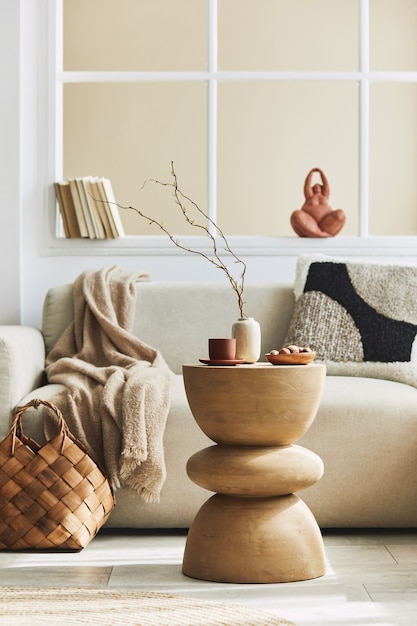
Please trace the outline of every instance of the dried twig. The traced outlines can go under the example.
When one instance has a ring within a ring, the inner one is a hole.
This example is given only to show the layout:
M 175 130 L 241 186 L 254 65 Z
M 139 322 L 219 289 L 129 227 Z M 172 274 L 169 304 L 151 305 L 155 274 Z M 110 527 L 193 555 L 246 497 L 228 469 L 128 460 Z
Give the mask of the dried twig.
M 203 252 L 183 245 L 180 240 L 170 233 L 163 223 L 147 215 L 137 207 L 116 205 L 123 210 L 134 210 L 139 216 L 149 221 L 149 225 L 156 225 L 179 248 L 183 250 L 200 256 L 206 259 L 217 268 L 223 270 L 237 296 L 240 317 L 245 317 L 243 309 L 244 304 L 243 297 L 246 268 L 246 264 L 234 253 L 230 247 L 226 237 L 221 229 L 196 203 L 179 189 L 173 162 L 171 162 L 171 174 L 173 178 L 173 182 L 162 182 L 154 179 L 150 179 L 144 183 L 151 182 L 166 187 L 172 187 L 175 202 L 179 207 L 186 221 L 189 225 L 202 231 L 204 235 L 208 237 L 212 246 L 214 255 L 210 256 Z M 221 257 L 219 249 L 217 236 L 223 243 L 224 250 L 233 257 L 235 263 L 241 265 L 242 269 L 238 280 L 234 277 Z M 197 223 L 189 215 L 187 211 L 186 202 L 190 203 L 205 220 L 204 224 Z M 210 231 L 208 223 L 214 228 L 215 234 Z

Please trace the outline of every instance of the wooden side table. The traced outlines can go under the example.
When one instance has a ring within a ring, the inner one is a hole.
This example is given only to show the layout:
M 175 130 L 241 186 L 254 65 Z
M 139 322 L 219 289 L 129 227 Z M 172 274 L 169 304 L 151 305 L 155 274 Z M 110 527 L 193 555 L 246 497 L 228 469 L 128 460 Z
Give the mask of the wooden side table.
M 199 510 L 189 530 L 183 560 L 183 573 L 190 577 L 213 581 L 243 583 L 267 583 L 306 580 L 325 574 L 325 557 L 321 532 L 309 508 L 293 493 L 316 483 L 323 474 L 323 463 L 316 454 L 294 443 L 309 429 L 318 409 L 325 378 L 325 366 L 320 364 L 293 366 L 276 366 L 260 363 L 254 365 L 224 366 L 184 365 L 183 370 L 186 393 L 192 413 L 199 426 L 216 444 L 192 455 L 187 464 L 187 473 L 193 482 L 215 493 Z

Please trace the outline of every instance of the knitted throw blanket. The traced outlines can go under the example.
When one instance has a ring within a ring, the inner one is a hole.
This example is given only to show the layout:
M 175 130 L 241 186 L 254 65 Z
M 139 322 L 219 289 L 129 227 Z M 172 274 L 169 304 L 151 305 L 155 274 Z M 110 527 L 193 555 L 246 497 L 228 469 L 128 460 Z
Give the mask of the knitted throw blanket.
M 47 357 L 46 374 L 50 383 L 63 383 L 67 388 L 51 399 L 61 410 L 72 433 L 86 446 L 90 453 L 106 472 L 115 490 L 123 484 L 137 491 L 145 501 L 158 501 L 166 475 L 163 445 L 163 436 L 169 408 L 173 375 L 159 352 L 142 342 L 132 334 L 135 306 L 135 282 L 150 279 L 146 273 L 128 273 L 116 266 L 108 266 L 99 271 L 86 271 L 77 278 L 73 285 L 74 320 L 63 333 Z M 46 435 L 50 437 L 55 430 L 46 421 Z

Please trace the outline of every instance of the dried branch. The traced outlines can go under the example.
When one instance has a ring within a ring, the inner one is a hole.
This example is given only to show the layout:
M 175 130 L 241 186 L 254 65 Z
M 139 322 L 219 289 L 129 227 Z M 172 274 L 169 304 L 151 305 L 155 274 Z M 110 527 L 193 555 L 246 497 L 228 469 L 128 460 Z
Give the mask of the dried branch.
M 203 252 L 186 246 L 181 244 L 180 240 L 170 233 L 163 223 L 147 215 L 137 207 L 116 205 L 121 209 L 134 211 L 141 217 L 147 220 L 150 225 L 156 225 L 163 233 L 167 235 L 174 245 L 183 250 L 200 256 L 206 259 L 213 265 L 224 272 L 230 284 L 237 295 L 240 317 L 246 317 L 243 310 L 244 304 L 243 297 L 246 268 L 246 264 L 233 251 L 230 247 L 227 239 L 223 232 L 217 224 L 190 198 L 179 189 L 173 162 L 171 162 L 171 174 L 173 178 L 173 182 L 162 182 L 154 179 L 150 179 L 144 183 L 143 187 L 149 182 L 166 187 L 172 187 L 174 199 L 186 221 L 189 225 L 202 231 L 205 236 L 209 238 L 213 251 L 213 255 L 209 256 Z M 221 257 L 216 234 L 223 243 L 223 247 L 226 252 L 231 255 L 235 263 L 241 265 L 242 269 L 238 280 L 234 277 Z M 187 211 L 186 202 L 190 203 L 205 220 L 204 224 L 197 223 L 189 215 Z M 210 231 L 208 223 L 214 228 L 215 234 Z

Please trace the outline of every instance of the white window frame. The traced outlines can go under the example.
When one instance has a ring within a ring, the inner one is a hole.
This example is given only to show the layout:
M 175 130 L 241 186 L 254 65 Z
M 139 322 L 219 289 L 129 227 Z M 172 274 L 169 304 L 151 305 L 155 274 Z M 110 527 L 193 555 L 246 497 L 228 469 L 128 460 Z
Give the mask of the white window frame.
M 245 80 L 256 81 L 355 81 L 360 85 L 359 166 L 359 235 L 321 239 L 292 237 L 228 236 L 230 243 L 239 256 L 291 256 L 314 252 L 352 256 L 388 256 L 411 257 L 417 255 L 417 236 L 370 236 L 368 228 L 369 170 L 369 93 L 371 83 L 381 81 L 417 82 L 417 72 L 371 72 L 369 66 L 369 0 L 359 0 L 360 38 L 360 70 L 353 72 L 219 71 L 217 65 L 217 0 L 208 0 L 209 22 L 209 51 L 207 72 L 142 72 L 64 71 L 62 60 L 63 38 L 62 29 L 63 15 L 62 0 L 47 0 L 42 6 L 43 15 L 40 21 L 39 42 L 46 41 L 40 52 L 41 78 L 45 98 L 44 115 L 39 127 L 46 132 L 48 157 L 45 163 L 45 177 L 47 192 L 42 248 L 45 255 L 109 255 L 115 256 L 146 255 L 187 255 L 177 248 L 165 236 L 128 236 L 115 240 L 64 239 L 56 235 L 57 211 L 53 182 L 62 178 L 63 102 L 63 88 L 65 84 L 77 82 L 206 81 L 208 85 L 208 214 L 216 221 L 217 155 L 217 87 L 220 82 Z M 208 252 L 204 238 L 183 236 L 182 240 L 186 246 Z

